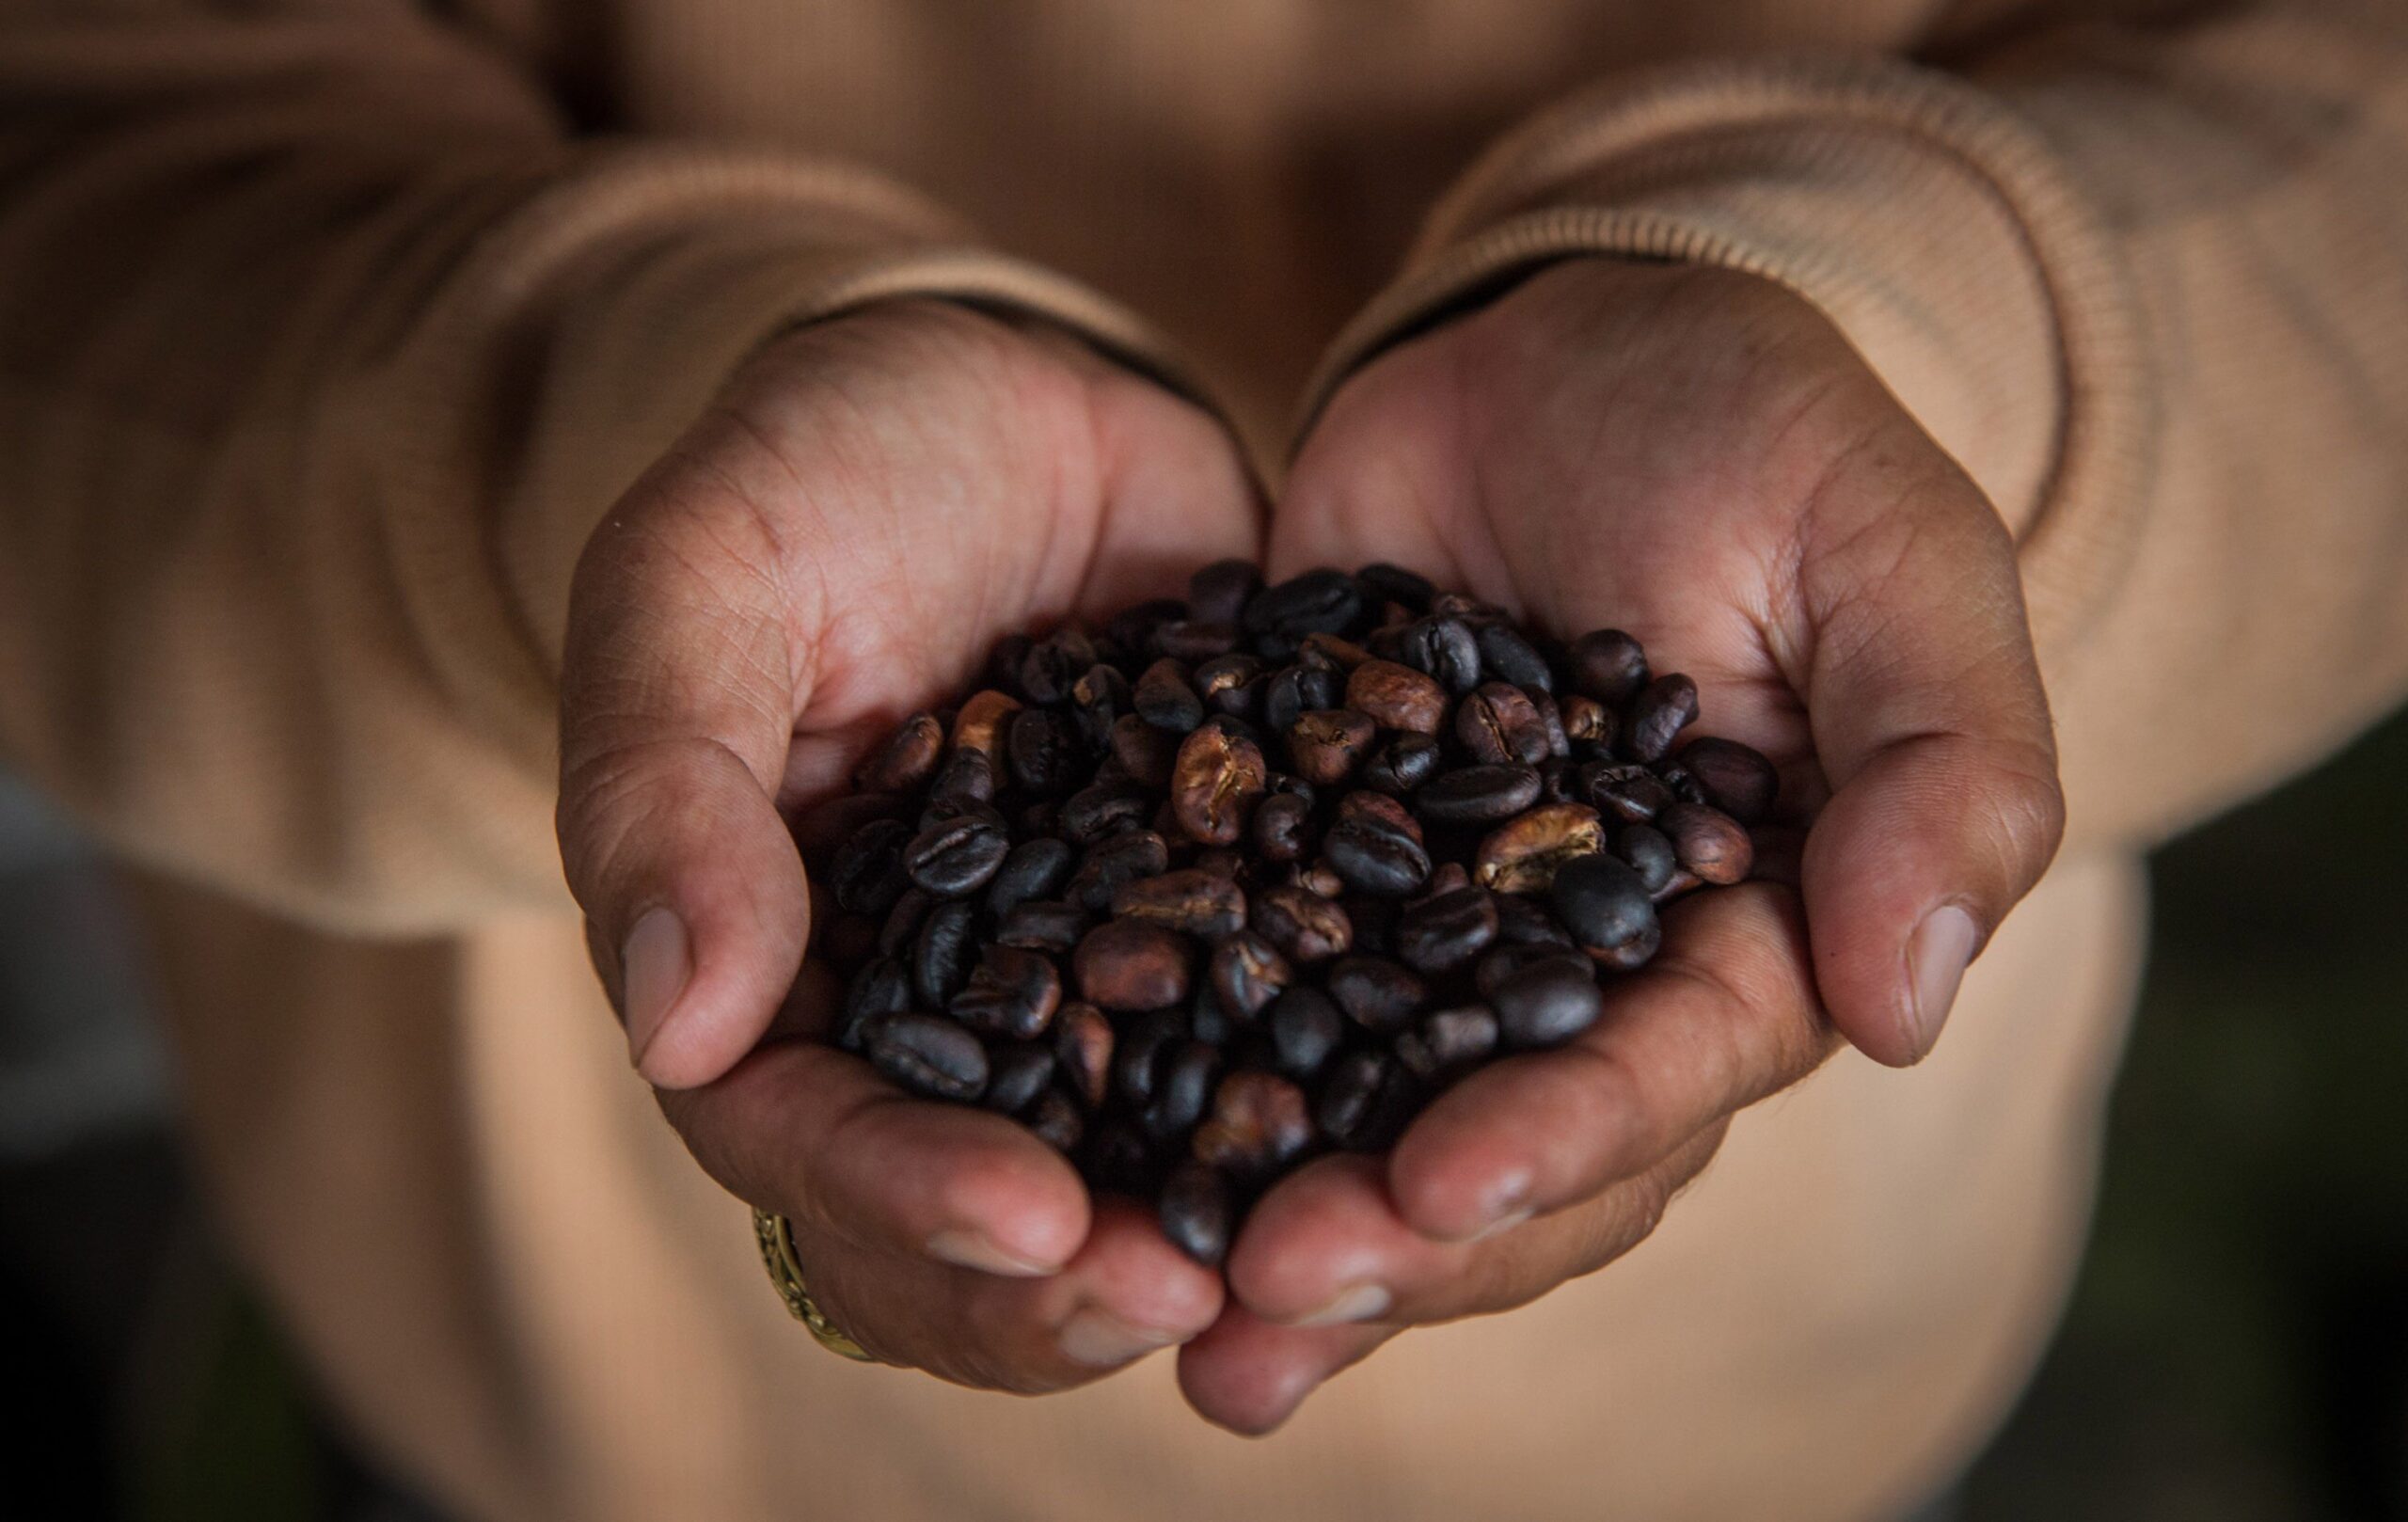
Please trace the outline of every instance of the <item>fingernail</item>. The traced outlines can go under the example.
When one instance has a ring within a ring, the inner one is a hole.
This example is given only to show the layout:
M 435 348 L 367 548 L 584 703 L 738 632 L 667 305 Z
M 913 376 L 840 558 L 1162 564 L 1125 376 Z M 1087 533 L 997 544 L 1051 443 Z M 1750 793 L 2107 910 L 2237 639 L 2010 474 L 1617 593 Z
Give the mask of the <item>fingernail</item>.
M 1494 1219 L 1467 1239 L 1466 1243 L 1480 1243 L 1503 1234 L 1528 1222 L 1535 1213 L 1535 1206 L 1524 1204 Z
M 1058 1342 L 1066 1357 L 1091 1368 L 1113 1368 L 1177 1341 L 1177 1335 L 1135 1326 L 1108 1311 L 1090 1308 L 1075 1313 L 1063 1324 Z
M 622 947 L 622 990 L 627 1038 L 632 1060 L 639 1068 L 671 1009 L 684 991 L 692 974 L 688 934 L 678 916 L 665 905 L 647 910 L 638 920 Z
M 1322 1307 L 1290 1324 L 1298 1327 L 1320 1327 L 1355 1323 L 1373 1319 L 1386 1311 L 1393 1302 L 1392 1294 L 1385 1286 L 1371 1282 L 1359 1282 L 1348 1286 Z
M 980 1231 L 971 1229 L 946 1229 L 930 1235 L 925 1245 L 930 1256 L 948 1263 L 981 1272 L 1010 1276 L 1043 1276 L 1059 1271 L 1059 1266 L 1038 1262 L 1005 1250 Z
M 1461 1243 L 1480 1242 L 1529 1220 L 1534 1209 L 1529 1199 L 1532 1180 L 1527 1169 L 1517 1169 L 1500 1179 L 1490 1187 L 1481 1202 L 1479 1222 L 1472 1229 L 1451 1240 Z
M 1946 904 L 1929 913 L 1914 932 L 1909 950 L 1912 1032 L 1917 1058 L 1928 1054 L 1937 1041 L 1978 943 L 1980 930 L 1972 916 L 1960 907 Z

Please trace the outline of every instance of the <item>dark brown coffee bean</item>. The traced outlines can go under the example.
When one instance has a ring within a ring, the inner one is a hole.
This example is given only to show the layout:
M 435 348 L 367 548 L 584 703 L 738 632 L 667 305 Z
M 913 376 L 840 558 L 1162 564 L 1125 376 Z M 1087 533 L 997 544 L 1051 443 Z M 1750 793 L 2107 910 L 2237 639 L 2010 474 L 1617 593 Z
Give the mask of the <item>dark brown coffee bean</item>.
M 1552 761 L 1561 760 L 1571 755 L 1571 743 L 1562 722 L 1559 706 L 1552 695 L 1545 692 L 1531 693 L 1531 701 L 1545 737 L 1547 757 Z
M 857 769 L 853 779 L 856 788 L 871 791 L 902 791 L 916 788 L 934 772 L 944 747 L 943 730 L 933 714 L 923 712 L 909 717 Z
M 1551 757 L 1537 768 L 1541 785 L 1541 798 L 1547 802 L 1566 803 L 1586 801 L 1579 789 L 1577 764 L 1567 758 Z
M 1366 659 L 1354 667 L 1346 681 L 1345 706 L 1366 715 L 1382 727 L 1429 736 L 1439 734 L 1450 707 L 1446 691 L 1437 680 L 1407 666 L 1385 660 Z
M 1158 874 L 1168 869 L 1168 847 L 1162 834 L 1150 830 L 1127 832 L 1108 837 L 1086 849 L 1064 892 L 1065 898 L 1092 913 L 1107 912 L 1114 895 L 1124 881 Z
M 1236 650 L 1242 642 L 1242 631 L 1235 626 L 1218 622 L 1196 620 L 1174 620 L 1159 626 L 1151 635 L 1150 648 L 1161 655 L 1191 665 L 1209 660 Z
M 1180 826 L 1189 837 L 1200 843 L 1227 846 L 1240 839 L 1254 804 L 1266 790 L 1267 769 L 1260 748 L 1217 722 L 1197 728 L 1182 742 L 1172 772 L 1171 800 Z
M 901 964 L 892 957 L 877 957 L 863 963 L 849 980 L 833 1032 L 833 1043 L 846 1051 L 858 1051 L 867 1023 L 880 1017 L 903 1012 L 911 1007 L 911 992 L 910 978 Z
M 1544 722 L 1530 700 L 1519 688 L 1497 682 L 1484 682 L 1457 706 L 1455 726 L 1459 739 L 1476 761 L 1490 765 L 1520 764 L 1532 767 L 1548 755 L 1548 736 Z
M 1488 1057 L 1499 1042 L 1498 1019 L 1488 1007 L 1475 1004 L 1437 1010 L 1423 1016 L 1413 1029 L 1398 1038 L 1393 1047 L 1399 1063 L 1418 1077 L 1430 1082 L 1465 1070 Z
M 1084 721 L 1082 728 L 1091 744 L 1099 743 L 1115 721 L 1133 712 L 1133 696 L 1131 680 L 1113 665 L 1099 663 L 1090 667 L 1072 686 L 1069 699 Z
M 1777 769 L 1760 752 L 1738 742 L 1717 737 L 1703 737 L 1690 742 L 1678 753 L 1681 765 L 1698 781 L 1706 801 L 1747 826 L 1761 824 L 1777 799 L 1780 780 Z
M 1173 1169 L 1164 1181 L 1157 1213 L 1164 1234 L 1175 1247 L 1204 1267 L 1218 1269 L 1227 1256 L 1234 1222 L 1234 1206 L 1228 1186 L 1217 1170 L 1191 1159 Z
M 1259 714 L 1262 722 L 1275 733 L 1285 735 L 1305 713 L 1338 708 L 1343 697 L 1344 680 L 1338 673 L 1296 663 L 1283 668 L 1266 678 Z
M 1190 576 L 1186 608 L 1191 617 L 1211 622 L 1236 624 L 1241 620 L 1248 603 L 1263 587 L 1263 577 L 1254 563 L 1240 559 L 1225 559 L 1201 567 Z
M 1444 751 L 1435 740 L 1421 735 L 1406 734 L 1394 737 L 1374 750 L 1360 770 L 1360 780 L 1367 785 L 1394 796 L 1407 796 L 1437 775 L 1443 764 Z
M 1613 852 L 1635 870 L 1644 890 L 1652 896 L 1661 891 L 1671 880 L 1679 866 L 1674 849 L 1670 840 L 1653 825 L 1638 824 L 1624 827 L 1614 835 Z
M 1317 989 L 1301 985 L 1285 990 L 1263 1010 L 1261 1022 L 1270 1038 L 1274 1060 L 1280 1072 L 1293 1079 L 1309 1080 L 1336 1054 L 1344 1036 L 1344 1018 L 1336 1005 Z
M 903 848 L 914 835 L 911 827 L 895 819 L 873 819 L 857 830 L 832 855 L 827 882 L 838 905 L 847 911 L 882 917 L 911 884 L 902 861 Z
M 986 755 L 991 763 L 1003 764 L 1006 729 L 1014 715 L 1022 709 L 1021 702 L 1006 693 L 992 689 L 978 692 L 965 700 L 955 721 L 951 742 L 954 750 L 977 752 Z
M 1306 801 L 1291 794 L 1272 794 L 1259 804 L 1249 826 L 1255 853 L 1267 863 L 1281 864 L 1294 862 L 1307 854 L 1312 848 L 1310 830 L 1311 805 Z
M 1450 693 L 1459 695 L 1472 690 L 1482 679 L 1481 658 L 1473 630 L 1454 618 L 1425 617 L 1407 626 L 1398 638 L 1397 661 L 1434 679 Z
M 1323 898 L 1336 899 L 1345 893 L 1345 882 L 1324 860 L 1292 868 L 1292 884 Z
M 1076 1151 L 1084 1134 L 1085 1124 L 1077 1103 L 1058 1088 L 1048 1088 L 1021 1118 L 1023 1123 L 1038 1138 L 1063 1154 L 1068 1155 Z
M 1583 744 L 1600 748 L 1610 748 L 1617 729 L 1614 712 L 1595 700 L 1579 693 L 1569 693 L 1559 696 L 1558 704 L 1563 731 L 1576 747 Z
M 1744 881 L 1753 862 L 1753 847 L 1746 828 L 1732 816 L 1707 805 L 1678 801 L 1660 815 L 1656 825 L 1671 842 L 1681 867 L 1707 884 L 1727 885 Z
M 1190 1148 L 1193 1158 L 1240 1179 L 1265 1180 L 1284 1170 L 1305 1151 L 1313 1139 L 1313 1126 L 1306 1095 L 1294 1083 L 1269 1073 L 1242 1070 L 1220 1079 L 1207 1118 L 1195 1130 Z
M 1554 676 L 1544 658 L 1526 638 L 1509 625 L 1500 623 L 1482 626 L 1474 632 L 1484 676 L 1488 679 L 1511 683 L 1531 692 L 1551 693 L 1554 690 Z
M 1536 893 L 1547 890 L 1560 865 L 1604 848 L 1603 830 L 1595 810 L 1580 804 L 1542 804 L 1497 827 L 1479 843 L 1473 874 L 1480 883 L 1499 893 Z
M 1006 944 L 988 945 L 961 991 L 949 1001 L 948 1010 L 965 1026 L 984 1035 L 1025 1040 L 1037 1037 L 1047 1027 L 1060 1006 L 1062 991 L 1059 975 L 1053 962 L 1043 955 Z
M 1012 719 L 1007 734 L 1006 757 L 1013 781 L 1023 792 L 1052 798 L 1068 792 L 1077 784 L 1083 751 L 1071 722 L 1053 710 L 1032 707 L 1024 708 Z
M 1292 885 L 1275 885 L 1251 896 L 1249 922 L 1254 931 L 1292 962 L 1310 963 L 1345 954 L 1354 943 L 1353 926 L 1346 910 L 1327 897 Z
M 1550 893 L 1556 912 L 1580 947 L 1593 955 L 1624 946 L 1654 930 L 1656 922 L 1654 905 L 1636 871 L 1616 857 L 1602 852 L 1567 862 L 1555 875 Z
M 1352 956 L 1338 959 L 1329 970 L 1326 986 L 1329 996 L 1354 1023 L 1375 1035 L 1390 1036 L 1405 1028 L 1427 997 L 1426 986 L 1418 975 L 1402 964 L 1380 957 Z
M 1186 735 L 1201 724 L 1205 716 L 1204 704 L 1190 683 L 1188 667 L 1167 656 L 1147 667 L 1133 686 L 1133 711 L 1149 725 L 1175 735 Z
M 1134 712 L 1116 718 L 1106 738 L 1113 759 L 1117 760 L 1132 780 L 1159 792 L 1167 786 L 1178 748 L 1178 738 L 1166 730 L 1154 726 Z
M 1661 947 L 1661 927 L 1659 921 L 1651 921 L 1638 935 L 1617 946 L 1590 949 L 1589 954 L 1592 960 L 1611 969 L 1624 972 L 1635 971 L 1651 959 Z
M 1116 919 L 1101 925 L 1083 938 L 1075 951 L 1073 964 L 1082 998 L 1108 1009 L 1147 1010 L 1173 1007 L 1186 1000 L 1189 985 L 1189 943 L 1168 928 L 1140 920 Z
M 1410 909 L 1443 896 L 1474 886 L 1469 872 L 1460 861 L 1445 861 L 1436 864 L 1421 892 L 1407 900 L 1404 907 Z
M 1073 626 L 1066 626 L 1034 643 L 1020 662 L 1019 688 L 1025 699 L 1038 705 L 1057 705 L 1069 700 L 1075 680 L 1095 663 L 1095 648 L 1087 637 Z
M 1423 832 L 1419 821 L 1403 802 L 1386 794 L 1371 790 L 1355 790 L 1340 799 L 1336 813 L 1336 824 L 1358 824 L 1401 835 L 1418 845 L 1423 844 Z
M 1350 709 L 1335 708 L 1301 714 L 1284 734 L 1288 752 L 1294 771 L 1316 785 L 1335 785 L 1349 777 L 1367 756 L 1378 732 L 1375 722 L 1367 715 Z
M 1251 1024 L 1265 1006 L 1294 980 L 1293 965 L 1268 941 L 1252 930 L 1242 930 L 1220 941 L 1210 954 L 1208 978 L 1220 1006 L 1230 1021 Z
M 1155 795 L 1143 785 L 1133 781 L 1099 783 L 1077 791 L 1062 802 L 1056 827 L 1072 844 L 1088 845 L 1119 832 L 1146 828 L 1155 810 Z
M 1011 849 L 1009 833 L 1000 819 L 989 816 L 964 815 L 924 829 L 903 850 L 904 866 L 915 887 L 944 899 L 964 897 L 988 885 Z
M 1631 703 L 1627 722 L 1620 737 L 1621 752 L 1634 761 L 1654 764 L 1669 754 L 1681 730 L 1699 717 L 1699 696 L 1693 679 L 1674 673 L 1653 681 Z
M 1050 1035 L 1061 1077 L 1090 1109 L 1102 1107 L 1112 1081 L 1115 1031 L 1111 1022 L 1096 1006 L 1083 1002 L 1065 1003 L 1056 1014 Z
M 1693 774 L 1676 761 L 1668 761 L 1657 764 L 1655 769 L 1660 780 L 1678 801 L 1703 804 L 1708 802 L 1703 787 Z
M 956 899 L 940 902 L 925 918 L 913 943 L 910 964 L 916 999 L 926 1008 L 942 1008 L 965 981 L 974 951 L 972 943 L 976 923 L 975 908 L 967 901 Z
M 1677 800 L 1643 765 L 1595 763 L 1583 764 L 1579 772 L 1581 796 L 1605 816 L 1624 823 L 1649 822 Z
M 1453 822 L 1491 822 L 1509 818 L 1535 805 L 1541 795 L 1541 775 L 1532 766 L 1517 764 L 1474 765 L 1445 772 L 1424 785 L 1414 796 L 1413 808 L 1427 819 Z
M 1498 938 L 1499 943 L 1516 944 L 1548 944 L 1569 947 L 1572 943 L 1570 935 L 1557 920 L 1545 900 L 1513 895 L 1498 895 L 1494 896 L 1499 922 Z
M 1188 605 L 1177 599 L 1158 598 L 1136 604 L 1113 615 L 1106 624 L 1106 637 L 1123 652 L 1132 653 L 1149 650 L 1154 630 L 1164 624 L 1189 616 Z
M 1248 600 L 1242 619 L 1246 631 L 1258 637 L 1272 636 L 1297 642 L 1313 632 L 1343 633 L 1356 619 L 1362 610 L 1362 596 L 1353 578 L 1333 569 L 1317 569 L 1267 588 Z
M 1600 629 L 1581 636 L 1569 647 L 1568 659 L 1573 690 L 1609 707 L 1618 707 L 1640 690 L 1650 680 L 1649 666 L 1640 642 L 1618 629 Z
M 1399 954 L 1404 961 L 1422 973 L 1435 974 L 1468 963 L 1494 941 L 1499 923 L 1491 893 L 1474 885 L 1445 893 L 1406 908 L 1399 918 L 1396 934 Z
M 1051 1049 L 1043 1044 L 1009 1042 L 990 1050 L 990 1076 L 981 1102 L 986 1107 L 1006 1115 L 1016 1115 L 1030 1106 L 1046 1091 L 1055 1070 L 1056 1059 Z
M 1498 1035 L 1504 1043 L 1518 1050 L 1557 1046 L 1593 1025 L 1602 1011 L 1602 994 L 1592 973 L 1560 957 L 1545 957 L 1498 981 L 1491 993 Z
M 938 770 L 927 799 L 930 804 L 960 813 L 974 804 L 991 804 L 997 792 L 999 777 L 993 762 L 984 752 L 959 749 L 949 753 Z
M 863 1050 L 875 1068 L 889 1079 L 912 1093 L 964 1102 L 977 1099 L 989 1082 L 990 1066 L 986 1049 L 976 1037 L 957 1023 L 929 1014 L 908 1011 L 882 1016 L 868 1024 L 863 1034 Z
M 1071 847 L 1054 838 L 1029 839 L 1013 848 L 988 885 L 987 905 L 990 912 L 1001 916 L 1023 902 L 1049 898 L 1062 888 L 1072 869 L 1074 858 Z
M 1415 834 L 1363 811 L 1334 825 L 1323 841 L 1323 858 L 1348 889 L 1376 897 L 1405 897 L 1417 892 L 1426 883 L 1433 866 L 1428 852 Z M 1394 802 L 1382 795 L 1367 793 L 1351 796 L 1389 803 Z
M 1074 904 L 1059 900 L 1033 900 L 1016 905 L 997 920 L 994 939 L 997 944 L 1055 955 L 1068 955 L 1094 924 L 1094 917 Z
M 1481 957 L 1475 967 L 1474 985 L 1483 999 L 1493 1000 L 1497 991 L 1505 979 L 1551 958 L 1567 964 L 1584 976 L 1592 976 L 1590 960 L 1567 942 L 1562 943 L 1520 943 L 1497 945 Z
M 1178 1044 L 1160 1063 L 1151 1096 L 1140 1117 L 1142 1127 L 1158 1142 L 1174 1143 L 1186 1137 L 1202 1119 L 1220 1074 L 1223 1057 L 1215 1045 L 1190 1038 Z
M 1264 663 L 1258 658 L 1241 653 L 1234 653 L 1204 662 L 1196 668 L 1192 684 L 1210 709 L 1246 718 L 1259 710 Z
M 1165 1009 L 1148 1013 L 1129 1022 L 1117 1035 L 1113 1064 L 1113 1093 L 1132 1110 L 1142 1110 L 1152 1099 L 1171 1054 L 1190 1038 L 1190 1023 L 1184 1011 Z
M 1208 942 L 1233 934 L 1246 924 L 1246 900 L 1237 883 L 1228 878 L 1194 867 L 1125 882 L 1116 890 L 1110 911 L 1115 916 L 1148 920 Z
M 878 933 L 876 950 L 880 955 L 898 958 L 906 956 L 928 912 L 941 899 L 917 887 L 911 887 L 898 896 L 885 917 Z
M 1371 563 L 1359 568 L 1355 574 L 1356 582 L 1368 599 L 1396 603 L 1412 613 L 1427 608 L 1437 591 L 1428 579 L 1407 569 L 1388 563 Z

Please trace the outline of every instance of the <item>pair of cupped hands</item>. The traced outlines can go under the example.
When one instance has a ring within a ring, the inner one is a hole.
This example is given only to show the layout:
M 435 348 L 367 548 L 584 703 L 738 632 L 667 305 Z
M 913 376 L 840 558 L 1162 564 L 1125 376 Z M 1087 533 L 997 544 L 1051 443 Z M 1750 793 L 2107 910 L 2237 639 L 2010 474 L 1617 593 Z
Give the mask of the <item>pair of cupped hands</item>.
M 894 302 L 800 329 L 769 345 L 595 530 L 575 579 L 564 672 L 560 844 L 641 1073 L 703 1167 L 736 1196 L 789 1216 L 816 1300 L 877 1357 L 972 1386 L 1034 1393 L 1078 1386 L 1175 1344 L 1182 1391 L 1203 1418 L 1247 1435 L 1276 1429 L 1319 1387 L 1405 1328 L 1517 1307 L 1631 1250 L 1713 1156 L 1735 1113 L 1804 1078 L 1843 1043 L 1901 1067 L 1932 1050 L 1968 962 L 2048 864 L 2063 828 L 2052 740 L 2009 536 L 1993 508 L 1814 306 L 1767 280 L 1710 269 L 1587 259 L 1558 264 L 1375 359 L 1335 394 L 1268 513 L 1227 432 L 1205 412 L 1058 332 L 939 302 Z M 1699 683 L 1705 731 L 1750 742 L 1781 766 L 1784 806 L 1806 830 L 1793 884 L 1759 881 L 1671 905 L 1660 957 L 1610 987 L 1605 1018 L 1569 1048 L 1495 1063 L 1446 1092 L 1386 1157 L 1325 1156 L 1274 1187 L 1244 1224 L 1219 1276 L 1180 1255 L 1137 1205 L 1091 1197 L 1062 1157 L 998 1115 L 911 1099 L 821 1040 L 830 989 L 801 965 L 812 897 L 789 828 L 902 713 L 960 690 L 997 637 L 1180 591 L 1196 565 L 1259 553 L 1272 575 L 1393 561 L 1566 634 L 1610 625 Z

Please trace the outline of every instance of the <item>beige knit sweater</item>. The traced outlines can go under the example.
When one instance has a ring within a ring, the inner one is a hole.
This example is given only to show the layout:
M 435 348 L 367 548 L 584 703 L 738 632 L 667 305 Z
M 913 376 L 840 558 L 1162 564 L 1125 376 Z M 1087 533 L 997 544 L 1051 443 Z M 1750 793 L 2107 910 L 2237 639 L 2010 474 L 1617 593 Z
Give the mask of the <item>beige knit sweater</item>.
M 2142 923 L 2137 848 L 2321 753 L 2408 688 L 2408 10 L 2391 0 L 0 0 L 0 753 L 78 810 L 144 874 L 200 1154 L 230 1231 L 368 1443 L 476 1519 L 1873 1517 L 1937 1481 L 1995 1422 L 2050 1325 L 2076 1247 Z M 593 985 L 550 837 L 552 689 L 569 565 L 589 524 L 753 344 L 777 328 L 894 293 L 959 293 L 1039 310 L 1219 399 L 1273 478 L 1294 419 L 1379 345 L 1500 272 L 1588 251 L 1743 264 L 1790 282 L 1829 309 L 2016 528 L 2065 757 L 2074 832 L 2061 864 L 1977 967 L 1939 1055 L 1907 1074 L 1847 1059 L 1737 1122 L 1721 1161 L 1630 1260 L 1512 1316 L 1411 1335 L 1323 1393 L 1277 1438 L 1244 1445 L 1182 1412 L 1164 1359 L 1072 1396 L 1015 1402 L 829 1358 L 788 1324 L 752 1258 L 744 1212 L 703 1179 L 656 1116 Z

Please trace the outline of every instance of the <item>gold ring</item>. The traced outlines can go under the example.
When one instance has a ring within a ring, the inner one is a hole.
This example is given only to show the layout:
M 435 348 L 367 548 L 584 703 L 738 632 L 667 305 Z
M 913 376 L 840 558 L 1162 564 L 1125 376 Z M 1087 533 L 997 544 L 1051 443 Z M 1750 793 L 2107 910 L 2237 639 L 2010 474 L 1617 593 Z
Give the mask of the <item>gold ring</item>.
M 873 1363 L 879 1360 L 832 1323 L 819 1308 L 809 1292 L 794 1249 L 790 1223 L 783 1215 L 754 1207 L 752 1213 L 757 1241 L 765 1265 L 783 1301 L 793 1316 L 802 1323 L 820 1345 L 850 1360 Z

